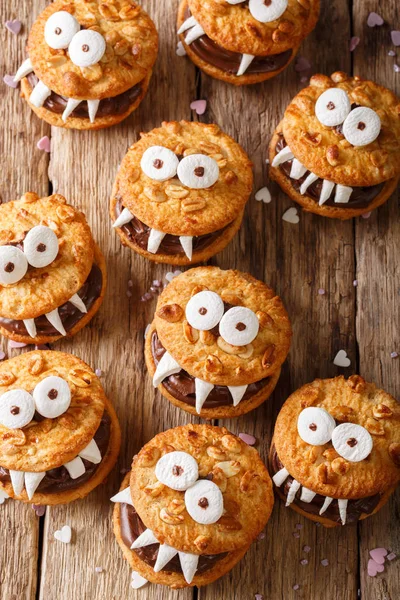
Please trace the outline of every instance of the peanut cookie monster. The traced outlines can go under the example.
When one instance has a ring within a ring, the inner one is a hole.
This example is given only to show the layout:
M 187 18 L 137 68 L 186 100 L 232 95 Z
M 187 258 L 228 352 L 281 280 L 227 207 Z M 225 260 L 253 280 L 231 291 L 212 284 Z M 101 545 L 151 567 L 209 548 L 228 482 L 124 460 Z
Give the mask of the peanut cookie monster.
M 84 497 L 106 479 L 116 461 L 120 445 L 120 430 L 118 420 L 111 404 L 106 397 L 98 378 L 84 362 L 72 355 L 54 351 L 37 351 L 23 354 L 0 364 L 0 493 L 21 501 L 47 505 L 66 503 Z
M 400 406 L 392 396 L 355 374 L 346 381 L 342 376 L 332 379 L 316 380 L 293 393 L 284 404 L 277 418 L 270 454 L 270 469 L 279 496 L 289 505 L 305 517 L 329 527 L 355 523 L 377 512 L 387 501 L 400 479 Z
M 272 484 L 267 470 L 256 451 L 223 428 L 206 425 L 189 424 L 159 434 L 146 444 L 133 461 L 131 473 L 127 475 L 118 494 L 111 499 L 116 503 L 113 519 L 116 538 L 139 583 L 144 584 L 147 580 L 177 588 L 206 585 L 227 573 L 243 556 L 269 519 L 273 505 Z
M 267 285 L 247 274 L 232 270 L 224 271 L 212 266 L 192 269 L 174 278 L 159 297 L 154 320 L 147 333 L 145 351 L 146 363 L 155 387 L 173 404 L 193 414 L 209 419 L 213 418 L 236 417 L 254 409 L 270 396 L 279 378 L 281 367 L 288 353 L 291 339 L 291 327 L 288 316 L 281 300 Z
M 147 91 L 158 49 L 158 36 L 153 22 L 137 3 L 130 0 L 57 0 L 48 5 L 33 25 L 27 43 L 28 56 L 15 75 L 15 82 L 21 81 L 21 92 L 31 108 L 38 116 L 52 125 L 77 129 L 98 129 L 111 126 L 121 121 L 137 108 Z
M 94 241 L 89 227 L 83 214 L 67 204 L 65 198 L 57 194 L 42 199 L 36 194 L 28 192 L 18 200 L 0 205 L 0 334 L 18 342 L 41 344 L 55 341 L 64 336 L 73 336 L 88 323 L 100 308 L 106 288 L 106 270 L 104 258 Z
M 185 265 L 206 260 L 224 248 L 230 241 L 241 225 L 245 205 L 251 192 L 253 179 L 250 160 L 242 148 L 216 125 L 181 121 L 177 122 L 164 122 L 161 127 L 141 136 L 140 140 L 132 145 L 123 160 L 114 185 L 111 201 L 111 217 L 123 243 L 144 256 L 158 263 Z
M 307 211 L 333 218 L 348 219 L 368 212 L 384 203 L 397 187 L 400 175 L 400 99 L 387 89 L 371 81 L 363 80 L 359 77 L 350 77 L 340 71 L 329 77 L 320 74 L 312 77 L 309 86 L 301 91 L 291 102 L 273 136 L 269 149 L 270 175 L 292 199 L 298 203 Z
M 320 0 L 230 0 L 182 0 L 178 11 L 178 33 L 184 49 L 195 65 L 211 76 L 236 85 L 254 84 L 272 78 L 285 69 L 294 57 L 302 40 L 312 31 L 318 19 L 320 4 Z

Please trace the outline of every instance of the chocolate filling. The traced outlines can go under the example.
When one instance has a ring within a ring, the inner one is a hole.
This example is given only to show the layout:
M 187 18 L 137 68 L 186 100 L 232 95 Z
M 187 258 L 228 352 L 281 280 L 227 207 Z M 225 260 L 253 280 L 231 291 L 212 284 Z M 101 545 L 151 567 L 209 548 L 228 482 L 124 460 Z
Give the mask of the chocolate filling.
M 375 510 L 381 499 L 381 494 L 376 495 L 359 499 L 349 499 L 347 505 L 346 524 L 352 524 L 357 523 L 362 514 L 370 514 Z M 319 516 L 319 512 L 325 500 L 325 496 L 316 494 L 310 503 L 300 501 L 301 487 L 300 487 L 293 502 L 301 509 L 308 513 Z M 337 523 L 341 523 L 337 499 L 334 499 L 321 517 Z M 274 444 L 271 449 L 270 461 L 270 472 L 272 476 L 284 467 L 277 454 Z M 286 497 L 294 479 L 290 474 L 280 488 L 280 492 Z
M 99 297 L 101 293 L 103 282 L 101 269 L 95 264 L 93 264 L 91 271 L 86 281 L 78 293 L 81 299 L 84 303 L 88 312 Z M 59 315 L 64 327 L 67 332 L 71 330 L 80 320 L 85 315 L 69 301 L 58 308 Z M 24 336 L 29 335 L 24 324 L 23 320 L 13 320 L 0 317 L 0 325 L 9 332 Z M 50 336 L 59 336 L 60 332 L 56 330 L 44 315 L 35 318 L 35 323 L 37 331 L 37 336 L 43 335 Z
M 180 373 L 166 377 L 163 381 L 162 384 L 173 397 L 191 406 L 195 407 L 196 403 L 195 388 L 195 378 L 182 369 Z M 231 394 L 227 386 L 215 385 L 203 405 L 203 408 L 215 408 L 221 406 L 232 405 L 233 402 Z M 161 342 L 156 331 L 154 331 L 152 336 L 151 343 L 152 356 L 156 367 L 166 351 Z M 259 381 L 249 384 L 241 402 L 250 399 L 269 383 L 270 378 L 267 377 Z
M 135 216 L 132 220 L 126 224 L 120 227 L 130 240 L 144 250 L 147 250 L 147 246 L 151 228 L 143 223 Z M 161 243 L 157 252 L 172 255 L 184 254 L 184 252 L 178 236 L 170 234 L 166 234 Z M 211 245 L 219 237 L 229 225 L 224 228 L 208 234 L 193 237 L 193 252 L 199 252 Z M 119 216 L 124 208 L 122 204 L 122 198 L 117 196 L 117 202 L 115 208 L 115 219 Z
M 37 488 L 37 492 L 50 493 L 58 493 L 75 489 L 87 482 L 95 474 L 101 463 L 95 464 L 82 458 L 85 468 L 85 473 L 76 479 L 72 479 L 64 466 L 53 469 L 47 471 L 46 474 Z M 106 455 L 109 444 L 111 428 L 111 419 L 108 413 L 104 411 L 100 424 L 94 436 L 94 439 L 100 451 L 102 458 Z M 0 481 L 6 482 L 10 482 L 9 470 L 0 466 Z
M 334 202 L 335 191 L 334 187 L 329 198 L 322 206 L 329 206 L 343 208 L 367 208 L 370 203 L 380 194 L 385 184 L 385 182 L 377 185 L 364 187 L 354 187 L 348 202 L 344 204 L 338 204 Z M 283 163 L 279 166 L 281 170 L 290 181 L 293 188 L 299 193 L 301 185 L 305 180 L 311 171 L 307 171 L 300 179 L 296 180 L 290 177 L 292 163 L 292 159 Z M 318 202 L 320 197 L 323 183 L 323 179 L 319 178 L 307 188 L 305 195 Z M 280 152 L 287 144 L 283 134 L 279 134 L 279 139 L 275 149 L 276 153 Z
M 190 44 L 190 47 L 197 56 L 206 62 L 225 72 L 236 75 L 242 59 L 243 54 L 227 50 L 217 44 L 206 35 L 204 35 L 199 38 Z M 268 73 L 278 70 L 288 64 L 292 56 L 292 48 L 282 53 L 268 56 L 256 56 L 248 67 L 244 75 Z M 189 7 L 185 15 L 185 19 L 189 18 L 191 14 Z
M 124 114 L 132 106 L 142 93 L 142 83 L 139 83 L 121 94 L 114 97 L 102 99 L 99 104 L 96 117 L 104 117 Z M 54 113 L 62 114 L 67 106 L 68 98 L 55 93 L 51 92 L 50 96 L 46 99 L 43 105 L 44 107 Z M 83 100 L 70 115 L 71 117 L 85 118 L 89 118 L 87 101 Z M 35 73 L 30 73 L 27 77 L 29 83 L 32 89 L 36 86 L 39 80 Z
M 125 545 L 130 548 L 133 542 L 144 532 L 146 528 L 133 506 L 121 502 L 120 507 L 120 513 L 121 535 Z M 141 560 L 152 567 L 154 567 L 157 559 L 159 544 L 153 544 L 140 548 L 134 550 Z M 214 555 L 200 555 L 196 574 L 199 575 L 213 568 L 216 563 L 226 557 L 228 553 L 222 553 Z M 177 554 L 171 560 L 162 570 L 163 571 L 178 573 L 182 573 L 179 557 Z

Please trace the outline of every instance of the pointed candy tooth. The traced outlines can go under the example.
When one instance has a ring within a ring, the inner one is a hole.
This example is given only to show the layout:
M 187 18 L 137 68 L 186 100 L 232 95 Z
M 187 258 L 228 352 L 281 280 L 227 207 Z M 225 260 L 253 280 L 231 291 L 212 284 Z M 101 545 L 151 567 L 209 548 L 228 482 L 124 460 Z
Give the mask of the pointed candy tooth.
M 111 501 L 115 503 L 121 503 L 128 504 L 132 506 L 134 506 L 133 505 L 131 497 L 130 488 L 128 485 L 128 487 L 114 495 L 114 496 L 110 498 Z
M 189 29 L 199 24 L 198 23 L 198 22 L 193 15 L 184 21 L 184 22 L 178 30 L 177 34 L 181 34 L 183 33 Z
M 141 575 L 137 572 L 136 571 L 132 571 L 131 578 L 131 584 L 130 584 L 133 589 L 139 589 L 141 588 L 148 583 L 148 580 Z
M 306 179 L 302 184 L 300 188 L 300 192 L 303 196 L 305 194 L 309 186 L 313 183 L 318 180 L 318 176 L 311 172 L 310 172 Z
M 327 509 L 332 502 L 333 500 L 333 498 L 329 497 L 325 497 L 324 503 L 323 504 L 319 512 L 319 515 L 322 515 Z
M 27 319 L 23 320 L 25 327 L 30 337 L 35 338 L 37 333 L 36 327 L 34 319 Z
M 301 178 L 305 174 L 307 170 L 298 159 L 294 158 L 292 162 L 290 174 L 290 178 L 297 180 Z
M 335 183 L 327 180 L 323 180 L 323 183 L 319 200 L 319 204 L 320 206 L 324 204 L 329 198 L 335 185 Z
M 273 481 L 278 488 L 282 485 L 289 475 L 288 469 L 284 468 L 283 468 L 277 472 L 272 478 Z
M 55 329 L 64 336 L 68 335 L 67 334 L 61 321 L 58 311 L 58 309 L 56 309 L 45 315 L 48 320 Z
M 14 77 L 14 82 L 18 82 L 32 72 L 33 72 L 33 68 L 31 60 L 28 57 L 21 65 L 17 71 Z
M 131 549 L 134 549 L 144 547 L 152 544 L 156 544 L 159 543 L 152 530 L 148 529 L 147 529 L 131 544 Z
M 198 567 L 199 556 L 197 555 L 183 552 L 179 552 L 179 557 L 182 570 L 185 579 L 188 584 L 192 582 Z
M 87 309 L 84 303 L 77 293 L 76 292 L 69 300 L 70 304 L 71 303 L 83 313 L 87 313 Z
M 2 488 L 0 488 L 0 505 L 4 503 L 5 500 L 9 498 L 9 496 L 6 491 Z
M 75 109 L 82 101 L 83 100 L 80 100 L 69 98 L 65 109 L 62 115 L 62 120 L 65 122 L 70 115 Z
M 188 33 L 185 39 L 185 44 L 189 45 L 196 40 L 205 34 L 205 32 L 201 25 L 197 24 L 188 32 Z
M 157 572 L 161 571 L 165 565 L 169 564 L 168 563 L 178 552 L 177 550 L 166 544 L 160 544 L 156 562 L 154 567 L 154 571 Z
M 100 101 L 101 100 L 87 100 L 88 109 L 89 117 L 91 123 L 94 123 L 95 119 L 98 109 Z
M 24 487 L 24 479 L 25 473 L 22 471 L 9 470 L 12 485 L 15 495 L 19 496 L 21 493 Z
M 96 442 L 93 438 L 86 447 L 79 453 L 79 457 L 80 457 L 94 464 L 98 464 L 101 462 L 102 458 L 100 451 Z
M 343 525 L 345 525 L 346 521 L 347 513 L 347 508 L 348 500 L 346 499 L 339 499 L 338 502 L 339 512 L 342 524 Z
M 72 479 L 76 479 L 85 473 L 85 467 L 83 462 L 81 458 L 79 456 L 74 459 L 73 460 L 68 462 L 63 465 L 67 470 L 69 474 Z
M 295 497 L 296 494 L 301 485 L 298 481 L 294 479 L 291 484 L 290 489 L 289 489 L 286 501 L 286 506 L 288 506 L 294 501 Z
M 113 224 L 113 228 L 120 227 L 125 224 L 132 220 L 134 216 L 129 210 L 128 208 L 124 208 L 121 213 L 116 220 L 115 220 Z
M 236 75 L 238 76 L 242 76 L 246 71 L 253 60 L 254 60 L 255 56 L 250 54 L 243 54 L 241 60 L 238 71 L 237 71 Z
M 29 102 L 38 108 L 42 107 L 45 101 L 51 94 L 51 90 L 41 81 L 39 81 L 32 91 L 29 98 Z
M 272 167 L 276 167 L 283 163 L 284 163 L 290 160 L 294 159 L 294 155 L 290 149 L 289 146 L 285 146 L 274 158 L 272 162 Z
M 191 236 L 180 236 L 179 239 L 182 247 L 185 253 L 189 260 L 192 260 L 193 248 L 193 237 Z
M 337 203 L 348 203 L 348 202 L 353 191 L 353 188 L 351 187 L 346 186 L 338 184 L 336 187 L 334 202 Z
M 147 251 L 153 254 L 156 254 L 162 241 L 166 234 L 160 231 L 151 228 L 150 233 L 148 240 Z
M 28 498 L 30 500 L 32 499 L 34 494 L 40 483 L 46 474 L 46 472 L 25 472 L 24 477 L 25 483 L 25 487 Z
M 208 396 L 214 387 L 214 385 L 212 384 L 197 378 L 195 378 L 195 387 L 196 407 L 196 411 L 199 415 L 202 408 Z
M 175 359 L 166 351 L 158 364 L 156 371 L 153 377 L 153 386 L 156 387 L 167 377 L 180 372 L 181 368 Z
M 233 400 L 233 406 L 237 406 L 240 402 L 245 394 L 248 386 L 247 385 L 243 385 L 241 386 L 228 386 L 228 388 L 232 396 Z
M 315 497 L 316 493 L 311 490 L 305 487 L 302 487 L 301 493 L 300 500 L 306 503 L 310 503 L 313 499 Z

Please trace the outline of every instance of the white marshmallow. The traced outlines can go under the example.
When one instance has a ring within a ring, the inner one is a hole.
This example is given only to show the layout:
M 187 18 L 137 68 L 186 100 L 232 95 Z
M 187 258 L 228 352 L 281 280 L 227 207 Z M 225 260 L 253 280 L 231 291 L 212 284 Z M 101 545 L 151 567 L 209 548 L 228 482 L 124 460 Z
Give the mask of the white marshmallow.
M 0 246 L 0 284 L 5 285 L 9 285 L 19 282 L 25 275 L 28 268 L 28 262 L 24 253 L 18 248 L 14 246 Z
M 89 118 L 91 123 L 94 123 L 98 109 L 100 102 L 100 100 L 87 100 Z
M 286 11 L 288 4 L 288 0 L 273 0 L 267 5 L 264 0 L 249 0 L 249 9 L 252 16 L 258 21 L 262 23 L 272 22 L 276 20 Z
M 81 458 L 79 456 L 68 462 L 63 465 L 67 470 L 71 478 L 72 479 L 76 479 L 83 475 L 85 472 L 85 467 L 83 462 Z
M 30 265 L 36 268 L 46 267 L 54 261 L 58 254 L 59 248 L 59 242 L 56 234 L 51 228 L 41 225 L 39 225 L 32 228 L 27 234 L 24 240 L 24 253 Z
M 203 525 L 208 525 L 217 522 L 222 516 L 224 509 L 223 497 L 220 489 L 214 482 L 207 480 L 200 480 L 193 484 L 185 493 L 185 505 L 187 511 L 194 521 Z
M 19 429 L 27 425 L 33 418 L 35 411 L 35 407 L 33 397 L 27 391 L 19 389 L 13 389 L 0 396 L 0 424 L 9 429 Z
M 190 454 L 180 451 L 173 451 L 162 456 L 158 461 L 155 468 L 155 474 L 158 480 L 165 485 L 173 490 L 182 491 L 187 490 L 198 478 L 198 463 Z
M 71 400 L 71 392 L 68 382 L 60 377 L 56 376 L 49 376 L 38 383 L 35 387 L 33 393 L 33 397 L 36 409 L 38 413 L 47 418 L 56 418 L 68 410 Z
M 177 175 L 182 184 L 192 189 L 204 189 L 209 188 L 217 182 L 219 177 L 219 166 L 215 159 L 203 154 L 192 154 L 185 157 L 179 162 L 177 170 Z
M 80 25 L 76 18 L 66 11 L 57 11 L 50 16 L 45 23 L 44 36 L 46 43 L 53 49 L 67 49 L 74 35 L 80 31 Z
M 252 342 L 257 336 L 259 329 L 259 322 L 255 313 L 246 307 L 236 306 L 229 309 L 223 316 L 219 325 L 219 331 L 222 338 L 228 343 L 234 346 L 244 346 Z
M 151 179 L 159 181 L 165 181 L 172 178 L 176 175 L 179 162 L 179 159 L 173 151 L 163 146 L 152 146 L 147 148 L 143 154 L 141 160 L 141 170 Z
M 97 31 L 86 29 L 87 30 L 82 30 L 75 34 L 70 43 L 68 49 L 70 60 L 76 65 L 80 67 L 88 67 L 98 63 L 103 56 L 106 49 L 106 43 L 104 37 Z
M 330 88 L 321 94 L 317 100 L 315 107 L 315 114 L 318 120 L 324 125 L 333 127 L 342 124 L 350 112 L 351 108 L 351 103 L 348 94 L 343 90 L 339 88 Z
M 373 442 L 371 435 L 365 428 L 360 425 L 352 423 L 342 423 L 335 428 L 332 434 L 332 444 L 335 450 L 345 459 L 351 462 L 359 462 L 368 457 L 372 450 Z
M 346 525 L 347 512 L 347 508 L 348 500 L 346 499 L 339 499 L 338 501 L 338 505 L 340 517 L 341 519 L 342 525 Z
M 356 147 L 364 146 L 373 142 L 379 135 L 381 128 L 381 121 L 379 115 L 373 110 L 367 107 L 358 107 L 350 112 L 343 124 L 343 134 L 349 143 Z
M 136 571 L 132 571 L 131 578 L 131 584 L 130 584 L 133 589 L 139 589 L 146 585 L 149 581 L 146 579 L 137 572 Z
M 224 304 L 220 296 L 216 293 L 211 291 L 205 290 L 193 295 L 187 303 L 185 311 L 186 318 L 189 324 L 194 328 L 201 331 L 211 330 L 218 325 L 224 313 Z
M 198 21 L 196 20 L 194 16 L 191 16 L 185 20 L 178 30 L 177 34 L 181 34 L 183 33 L 189 29 L 197 25 L 198 25 Z
M 325 444 L 331 440 L 333 432 L 336 426 L 335 420 L 325 409 L 318 407 L 307 407 L 301 411 L 298 417 L 297 425 L 298 433 L 302 440 L 307 443 L 316 446 Z

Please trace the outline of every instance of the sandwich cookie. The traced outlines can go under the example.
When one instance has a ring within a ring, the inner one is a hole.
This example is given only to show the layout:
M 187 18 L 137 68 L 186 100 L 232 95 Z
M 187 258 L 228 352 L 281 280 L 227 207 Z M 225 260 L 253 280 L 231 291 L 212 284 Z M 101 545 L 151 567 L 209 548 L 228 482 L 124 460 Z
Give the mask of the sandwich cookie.
M 0 333 L 15 341 L 28 344 L 41 344 L 55 341 L 65 336 L 73 336 L 88 323 L 100 308 L 106 288 L 106 269 L 104 257 L 94 241 L 89 227 L 83 214 L 68 204 L 63 196 L 56 194 L 43 199 L 31 191 L 22 196 L 20 200 L 8 202 L 0 206 Z
M 110 211 L 112 221 L 123 243 L 142 255 L 156 262 L 178 265 L 186 265 L 206 260 L 224 248 L 231 240 L 241 225 L 245 205 L 252 190 L 252 164 L 243 149 L 230 137 L 222 132 L 217 125 L 207 125 L 200 123 L 182 121 L 178 122 L 164 122 L 161 127 L 141 135 L 141 139 L 131 146 L 120 167 L 113 189 Z
M 270 396 L 279 378 L 281 366 L 288 354 L 292 332 L 289 319 L 281 299 L 265 284 L 244 273 L 209 266 L 192 269 L 173 279 L 159 297 L 155 315 L 146 337 L 145 350 L 146 363 L 154 385 L 173 404 L 191 413 L 207 419 L 236 417 L 254 409 Z
M 99 380 L 93 372 L 83 361 L 72 355 L 55 351 L 37 351 L 22 354 L 0 364 L 0 490 L 11 498 L 36 504 L 52 505 L 66 503 L 84 497 L 105 479 L 115 464 L 120 446 L 120 430 L 118 420 L 111 404 L 105 395 Z
M 178 34 L 182 45 L 192 62 L 210 76 L 237 85 L 254 84 L 274 77 L 286 68 L 296 54 L 301 42 L 314 28 L 318 19 L 320 4 L 318 0 L 237 0 L 181 0 L 178 12 Z
M 148 581 L 176 588 L 205 585 L 214 581 L 229 571 L 243 556 L 269 519 L 273 505 L 272 484 L 266 468 L 256 450 L 223 428 L 206 425 L 185 425 L 159 434 L 143 447 L 132 463 L 132 470 L 123 481 L 120 492 L 110 499 L 115 503 L 113 519 L 116 538 L 136 577 L 144 583 Z
M 52 125 L 77 129 L 98 129 L 111 126 L 121 121 L 137 108 L 147 91 L 158 49 L 158 35 L 153 22 L 138 4 L 130 0 L 113 0 L 100 2 L 81 0 L 57 0 L 47 6 L 32 26 L 27 43 L 28 56 L 16 73 L 14 81 L 21 82 L 21 93 L 31 108 L 38 116 Z
M 353 524 L 377 512 L 387 501 L 400 479 L 400 408 L 395 399 L 387 393 L 356 374 L 345 380 L 342 376 L 332 379 L 316 380 L 293 393 L 286 401 L 277 418 L 270 454 L 270 470 L 277 493 L 288 505 L 304 516 L 328 527 Z
M 332 218 L 347 219 L 358 216 L 370 211 L 384 203 L 397 187 L 400 175 L 400 99 L 389 90 L 371 81 L 364 80 L 359 77 L 350 77 L 341 72 L 334 72 L 332 76 L 314 75 L 310 80 L 310 86 L 304 89 L 292 100 L 274 134 L 269 149 L 270 175 L 290 197 L 307 211 Z

